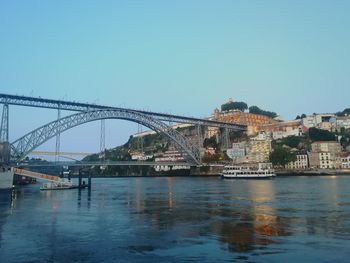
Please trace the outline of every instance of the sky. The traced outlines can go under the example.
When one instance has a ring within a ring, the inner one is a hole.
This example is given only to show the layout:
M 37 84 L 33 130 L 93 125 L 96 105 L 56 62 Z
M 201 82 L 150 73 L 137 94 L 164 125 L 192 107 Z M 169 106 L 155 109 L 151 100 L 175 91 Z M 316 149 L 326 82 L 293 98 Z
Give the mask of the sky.
M 5 93 L 119 106 L 205 118 L 230 97 L 237 101 L 243 101 L 277 113 L 284 119 L 294 119 L 297 114 L 320 112 L 337 112 L 349 106 L 350 84 L 350 15 L 350 1 L 301 0 L 227 1 L 184 0 L 172 1 L 91 1 L 87 0 L 63 1 L 31 1 L 1 0 L 0 5 L 0 92 Z M 17 107 L 10 107 L 10 140 L 13 141 L 27 132 L 56 118 L 57 111 Z M 91 123 L 71 130 L 62 135 L 61 150 L 94 152 L 99 150 L 99 123 Z M 113 120 L 106 123 L 106 144 L 109 148 L 123 143 L 139 128 L 134 123 Z M 53 151 L 54 139 L 40 148 Z

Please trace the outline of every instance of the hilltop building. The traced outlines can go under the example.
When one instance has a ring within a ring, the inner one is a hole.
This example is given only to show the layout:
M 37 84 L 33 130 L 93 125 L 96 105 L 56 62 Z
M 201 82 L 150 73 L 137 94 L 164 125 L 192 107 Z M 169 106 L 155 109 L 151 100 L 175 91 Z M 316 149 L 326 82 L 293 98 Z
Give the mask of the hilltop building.
M 260 126 L 266 124 L 276 123 L 277 121 L 269 117 L 262 115 L 255 114 L 239 111 L 241 110 L 233 110 L 225 111 L 221 112 L 220 110 L 216 108 L 213 114 L 211 119 L 224 122 L 240 124 L 245 125 L 247 125 L 247 134 L 249 135 L 253 135 L 257 133 L 258 133 L 259 129 Z

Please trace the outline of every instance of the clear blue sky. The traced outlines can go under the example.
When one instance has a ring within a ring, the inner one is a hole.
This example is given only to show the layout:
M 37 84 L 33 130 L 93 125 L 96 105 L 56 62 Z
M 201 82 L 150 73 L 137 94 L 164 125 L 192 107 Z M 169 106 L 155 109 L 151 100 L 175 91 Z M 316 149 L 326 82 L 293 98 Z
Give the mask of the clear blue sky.
M 301 113 L 334 112 L 350 106 L 350 29 L 350 1 L 297 0 L 289 1 L 146 1 L 11 1 L 2 0 L 0 4 L 0 92 L 5 93 L 31 95 L 57 99 L 62 98 L 79 101 L 138 108 L 196 116 L 209 116 L 212 110 L 230 97 L 264 109 L 278 112 L 284 119 L 290 119 Z M 15 139 L 36 126 L 54 118 L 56 113 L 11 107 L 11 139 Z M 98 150 L 98 123 L 67 132 L 63 148 L 67 150 L 79 149 L 89 151 Z M 107 122 L 107 146 L 110 147 L 124 142 L 129 135 L 137 130 L 137 125 L 121 121 Z M 83 132 L 87 135 L 83 138 L 76 137 Z

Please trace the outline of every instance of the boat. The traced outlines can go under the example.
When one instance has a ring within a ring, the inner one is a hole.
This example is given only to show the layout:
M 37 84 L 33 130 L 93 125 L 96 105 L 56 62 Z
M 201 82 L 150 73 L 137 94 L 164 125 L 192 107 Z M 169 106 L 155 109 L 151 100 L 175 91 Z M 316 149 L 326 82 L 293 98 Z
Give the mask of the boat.
M 87 187 L 88 185 L 84 183 L 81 186 L 77 185 L 73 185 L 73 183 L 69 180 L 65 180 L 63 179 L 59 181 L 53 181 L 48 183 L 44 183 L 40 188 L 40 190 L 59 190 L 78 189 L 82 189 Z
M 1 167 L 0 174 L 0 190 L 5 190 L 12 189 L 13 187 L 13 176 L 14 178 L 13 170 L 10 168 Z
M 267 179 L 272 178 L 276 176 L 276 175 L 271 167 L 273 166 L 269 163 L 260 163 L 259 162 L 258 167 L 241 166 L 235 165 L 231 165 L 225 166 L 222 173 L 221 172 L 221 177 L 227 179 Z

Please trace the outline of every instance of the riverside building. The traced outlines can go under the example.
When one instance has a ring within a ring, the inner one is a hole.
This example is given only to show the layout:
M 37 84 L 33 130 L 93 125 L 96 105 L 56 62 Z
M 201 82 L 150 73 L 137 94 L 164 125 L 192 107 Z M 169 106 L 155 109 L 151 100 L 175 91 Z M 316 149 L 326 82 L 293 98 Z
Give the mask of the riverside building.
M 287 169 L 294 170 L 304 170 L 308 168 L 309 167 L 308 156 L 306 153 L 301 153 L 296 155 L 296 161 L 288 163 L 286 166 Z
M 309 158 L 310 166 L 311 168 L 330 169 L 337 168 L 336 161 L 336 155 L 341 152 L 341 144 L 335 141 L 318 141 L 311 144 L 311 152 L 309 152 Z

